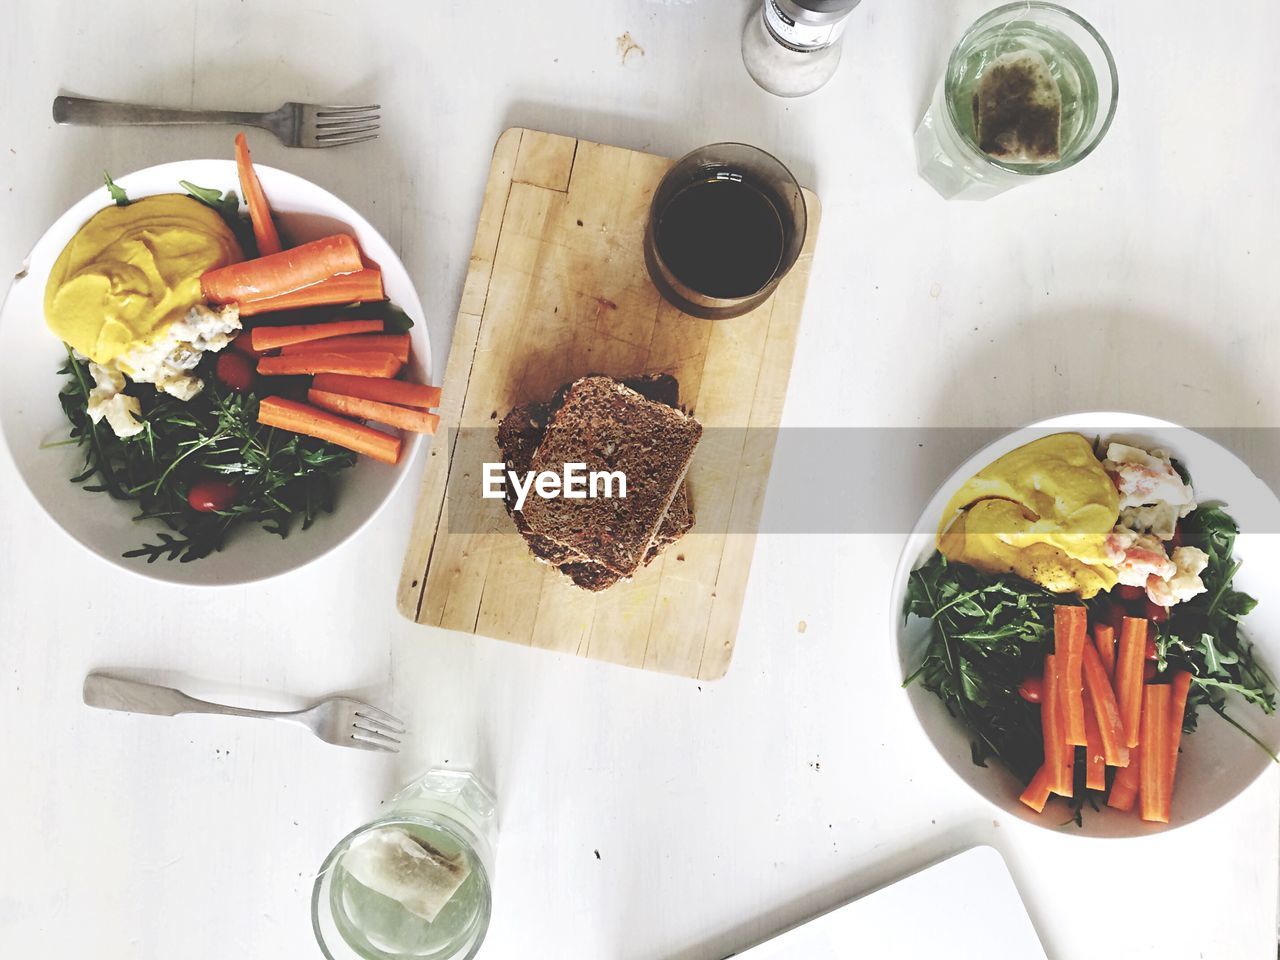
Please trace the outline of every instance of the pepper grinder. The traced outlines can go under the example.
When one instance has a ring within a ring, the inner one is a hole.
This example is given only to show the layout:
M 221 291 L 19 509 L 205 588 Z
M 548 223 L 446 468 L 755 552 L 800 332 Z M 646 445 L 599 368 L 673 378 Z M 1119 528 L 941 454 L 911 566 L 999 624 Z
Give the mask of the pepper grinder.
M 744 63 L 750 75 L 765 90 L 782 97 L 799 97 L 811 93 L 825 85 L 837 69 L 841 54 L 841 39 L 847 17 L 861 0 L 763 0 L 760 11 L 749 19 L 743 34 L 742 49 Z

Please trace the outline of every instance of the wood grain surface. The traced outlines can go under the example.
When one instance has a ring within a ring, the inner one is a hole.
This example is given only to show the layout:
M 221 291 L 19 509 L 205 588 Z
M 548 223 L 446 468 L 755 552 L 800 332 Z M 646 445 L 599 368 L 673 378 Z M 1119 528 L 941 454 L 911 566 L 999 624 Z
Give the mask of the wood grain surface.
M 689 318 L 659 298 L 643 264 L 642 243 L 650 197 L 671 161 L 650 154 L 514 127 L 503 134 L 496 146 L 445 378 L 441 433 L 431 451 L 398 594 L 401 613 L 421 623 L 703 680 L 722 677 L 732 657 L 772 456 L 775 428 L 780 421 L 819 222 L 817 198 L 806 192 L 809 228 L 801 258 L 768 301 L 741 319 L 713 322 Z M 578 589 L 555 569 L 534 560 L 499 501 L 480 498 L 479 464 L 502 460 L 495 443 L 496 422 L 518 403 L 549 398 L 561 383 L 589 373 L 624 376 L 663 372 L 678 377 L 682 402 L 707 429 L 686 477 L 696 517 L 695 530 L 627 581 L 595 595 Z

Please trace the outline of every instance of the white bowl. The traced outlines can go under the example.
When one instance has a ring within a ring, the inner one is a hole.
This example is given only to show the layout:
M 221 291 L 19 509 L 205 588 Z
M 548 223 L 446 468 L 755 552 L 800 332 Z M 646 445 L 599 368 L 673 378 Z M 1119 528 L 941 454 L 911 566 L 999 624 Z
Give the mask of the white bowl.
M 914 617 L 904 622 L 902 613 L 909 573 L 935 553 L 937 527 L 950 496 L 971 476 L 1002 455 L 1039 437 L 1071 430 L 1089 437 L 1126 438 L 1143 446 L 1163 448 L 1188 466 L 1200 502 L 1221 502 L 1244 530 L 1236 541 L 1236 556 L 1245 562 L 1236 579 L 1237 587 L 1261 601 L 1242 623 L 1264 665 L 1280 663 L 1280 578 L 1280 504 L 1271 490 L 1234 455 L 1205 436 L 1164 421 L 1129 414 L 1089 413 L 1045 421 L 1012 433 L 980 450 L 959 467 L 933 497 L 910 535 L 897 569 L 892 592 L 893 631 L 903 678 L 917 667 L 928 641 L 929 621 Z M 1205 817 L 1232 801 L 1273 764 L 1261 749 L 1207 708 L 1200 708 L 1198 731 L 1183 738 L 1170 825 L 1145 823 L 1134 813 L 1084 807 L 1084 828 L 1066 827 L 1069 834 L 1100 838 L 1139 836 L 1175 828 Z M 972 764 L 968 733 L 934 694 L 916 682 L 903 690 L 927 737 L 956 774 L 1000 811 L 1055 830 L 1067 819 L 1067 807 L 1054 799 L 1042 814 L 1037 814 L 1018 800 L 1024 786 L 993 757 L 985 768 Z M 1228 712 L 1274 751 L 1280 751 L 1280 715 L 1265 716 L 1257 707 L 1229 699 Z
M 43 295 L 50 267 L 71 237 L 88 218 L 111 202 L 105 188 L 99 187 L 63 214 L 35 245 L 20 276 L 13 281 L 0 314 L 0 425 L 15 465 L 32 494 L 58 526 L 90 551 L 122 568 L 158 580 L 187 585 L 231 585 L 259 581 L 292 571 L 338 547 L 366 525 L 403 481 L 421 439 L 408 434 L 400 463 L 393 467 L 363 458 L 338 478 L 336 512 L 321 516 L 307 532 L 296 527 L 286 540 L 249 525 L 233 534 L 224 550 L 192 563 L 122 558 L 122 554 L 167 529 L 158 521 L 133 521 L 137 504 L 115 500 L 104 493 L 88 493 L 69 481 L 83 462 L 83 451 L 72 445 L 49 445 L 67 437 L 68 426 L 57 398 L 64 380 L 56 372 L 65 359 L 65 346 L 47 329 L 43 317 Z M 367 257 L 380 266 L 387 295 L 414 320 L 409 378 L 430 383 L 431 355 L 421 304 L 408 274 L 391 247 L 362 216 L 328 191 L 290 173 L 259 165 L 258 173 L 284 235 L 294 243 L 340 232 L 353 234 Z M 117 179 L 131 198 L 182 191 L 180 179 L 200 186 L 240 192 L 235 164 L 230 160 L 193 160 L 154 166 Z

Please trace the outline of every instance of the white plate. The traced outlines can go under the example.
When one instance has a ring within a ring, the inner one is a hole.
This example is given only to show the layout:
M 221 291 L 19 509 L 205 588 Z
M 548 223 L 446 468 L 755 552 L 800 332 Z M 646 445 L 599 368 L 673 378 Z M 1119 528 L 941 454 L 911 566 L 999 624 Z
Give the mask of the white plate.
M 1121 413 L 1088 413 L 1041 422 L 1008 435 L 982 449 L 957 469 L 932 498 L 909 538 L 897 568 L 892 594 L 893 630 L 903 678 L 916 669 L 928 641 L 929 622 L 915 617 L 904 623 L 901 613 L 910 571 L 924 563 L 936 548 L 936 531 L 944 509 L 954 491 L 978 471 L 1007 452 L 1039 437 L 1067 431 L 1130 440 L 1142 446 L 1163 448 L 1188 466 L 1200 502 L 1221 502 L 1241 525 L 1235 555 L 1245 562 L 1236 579 L 1236 587 L 1257 597 L 1260 605 L 1244 620 L 1244 631 L 1269 671 L 1280 659 L 1280 505 L 1272 491 L 1233 454 L 1205 436 L 1161 420 Z M 1273 763 L 1257 746 L 1210 711 L 1202 707 L 1198 731 L 1184 738 L 1172 809 L 1172 822 L 1167 826 L 1142 822 L 1135 813 L 1085 809 L 1083 830 L 1068 826 L 1067 833 L 1090 837 L 1124 837 L 1150 834 L 1190 823 L 1225 806 L 1256 779 Z M 984 769 L 971 763 L 969 733 L 948 713 L 940 699 L 917 683 L 904 690 L 928 738 L 955 772 L 978 793 L 1006 813 L 1049 828 L 1058 828 L 1066 818 L 1067 807 L 1055 799 L 1041 816 L 1018 801 L 1023 785 L 993 758 Z M 1227 702 L 1232 715 L 1274 751 L 1280 750 L 1280 715 L 1265 716 L 1259 709 L 1232 698 Z
M 1045 953 L 1002 856 L 991 846 L 979 846 L 896 882 L 858 900 L 816 918 L 744 953 L 735 955 L 735 960 L 850 960 L 855 957 L 879 960 L 1012 960 L 1044 960 Z
M 323 516 L 306 532 L 297 529 L 285 540 L 250 526 L 235 532 L 223 551 L 191 563 L 122 558 L 122 553 L 154 538 L 166 528 L 158 521 L 134 522 L 136 504 L 117 501 L 103 493 L 87 493 L 69 481 L 83 462 L 83 453 L 74 446 L 50 446 L 67 436 L 68 426 L 57 399 L 63 380 L 56 372 L 65 358 L 65 347 L 45 326 L 42 303 L 49 269 L 70 238 L 88 218 L 111 202 L 105 188 L 98 188 L 71 208 L 50 227 L 29 255 L 25 273 L 14 280 L 0 313 L 0 425 L 17 469 L 37 501 L 63 530 L 93 553 L 125 569 L 162 581 L 193 585 L 227 585 L 254 582 L 292 571 L 336 548 L 366 525 L 403 481 L 421 439 L 415 434 L 407 435 L 401 461 L 395 468 L 363 458 L 339 478 L 335 513 Z M 353 234 L 366 256 L 382 269 L 386 294 L 414 320 L 409 378 L 430 383 L 431 355 L 421 304 L 406 270 L 390 246 L 360 214 L 326 190 L 290 173 L 259 165 L 257 171 L 285 237 L 294 244 L 339 232 Z M 132 198 L 183 191 L 177 181 L 185 179 L 200 186 L 240 192 L 235 163 L 229 160 L 192 160 L 159 165 L 117 179 Z

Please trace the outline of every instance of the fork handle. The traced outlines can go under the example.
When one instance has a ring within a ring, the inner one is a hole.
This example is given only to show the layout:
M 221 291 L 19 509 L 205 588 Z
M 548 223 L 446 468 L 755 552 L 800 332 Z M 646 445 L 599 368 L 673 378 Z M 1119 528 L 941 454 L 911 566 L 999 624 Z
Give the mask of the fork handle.
M 175 109 L 58 95 L 53 102 L 53 118 L 56 123 L 91 126 L 178 125 L 209 124 L 235 124 L 257 126 L 262 125 L 264 114 L 232 111 Z
M 89 706 L 117 711 L 165 716 L 175 716 L 181 714 L 207 714 L 290 720 L 298 722 L 297 713 L 256 710 L 217 704 L 193 698 L 177 689 L 95 673 L 86 677 L 83 693 L 84 702 Z

